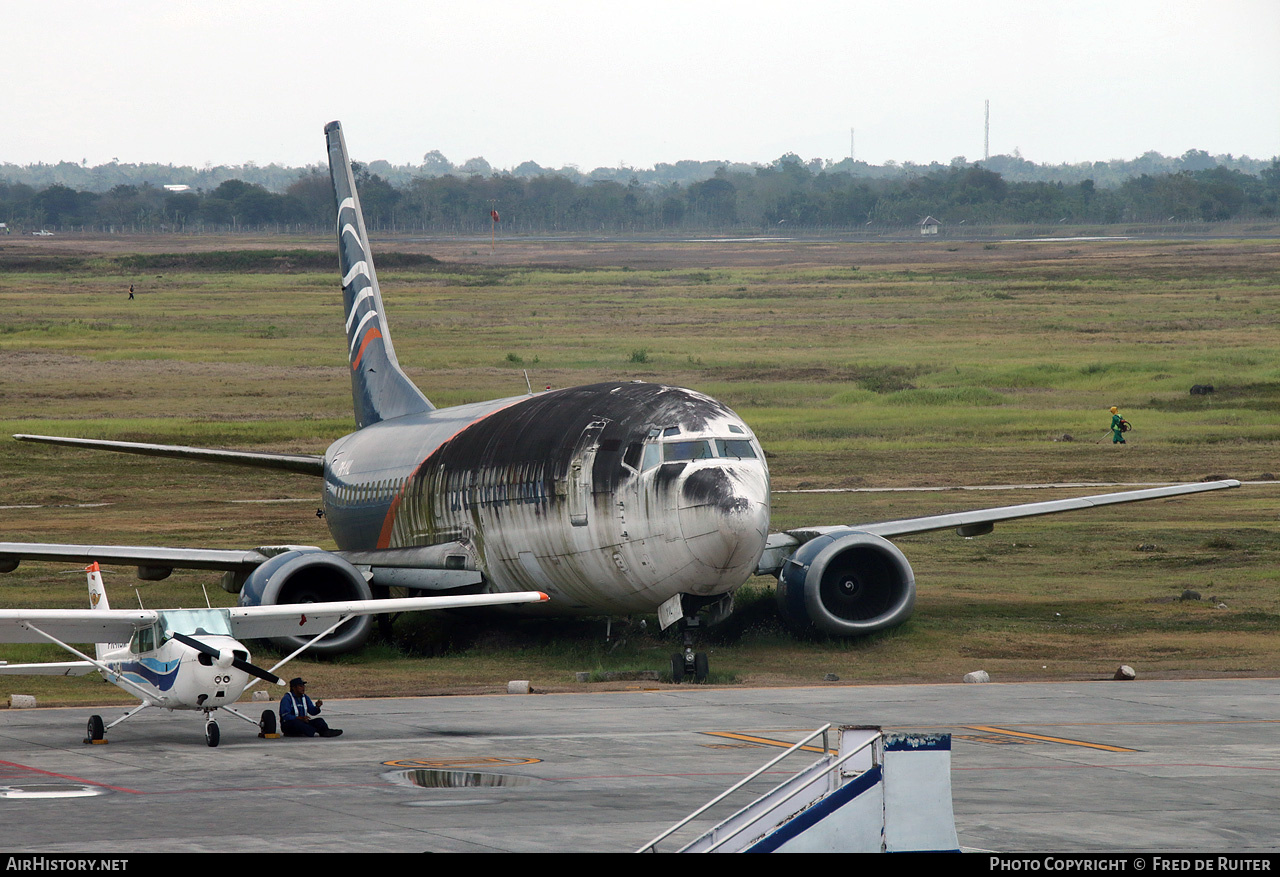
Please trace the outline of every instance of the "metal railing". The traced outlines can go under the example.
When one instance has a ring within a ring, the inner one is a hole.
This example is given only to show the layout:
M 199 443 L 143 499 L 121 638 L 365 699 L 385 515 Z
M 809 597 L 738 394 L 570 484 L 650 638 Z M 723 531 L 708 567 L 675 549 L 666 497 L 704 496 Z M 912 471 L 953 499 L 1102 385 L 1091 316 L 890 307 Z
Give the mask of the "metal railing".
M 832 726 L 829 722 L 783 752 L 641 847 L 636 852 L 657 852 L 657 845 L 674 834 L 792 754 L 800 750 L 817 737 L 822 736 L 823 755 L 805 770 L 811 770 L 831 758 L 833 754 L 828 738 L 828 733 Z M 794 780 L 794 776 L 789 778 L 722 821 L 703 835 L 712 834 L 747 811 L 758 802 L 770 796 Z M 841 753 L 839 758 L 827 765 L 824 772 L 828 774 L 839 769 L 858 753 L 873 745 L 879 737 L 875 737 L 846 753 Z M 721 838 L 716 839 L 708 851 L 712 851 L 730 840 L 752 823 L 748 822 Z

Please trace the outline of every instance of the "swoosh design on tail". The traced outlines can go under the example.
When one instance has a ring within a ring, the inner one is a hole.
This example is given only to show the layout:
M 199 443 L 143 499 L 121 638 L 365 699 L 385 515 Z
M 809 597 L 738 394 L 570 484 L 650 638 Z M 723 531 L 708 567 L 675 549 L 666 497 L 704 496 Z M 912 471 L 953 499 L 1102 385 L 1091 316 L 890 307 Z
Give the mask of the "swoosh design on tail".
M 340 123 L 332 121 L 325 129 L 336 208 L 336 226 L 342 278 L 345 323 L 352 374 L 353 403 L 357 424 L 360 428 L 388 419 L 432 410 L 433 406 L 404 373 L 398 363 L 390 337 L 353 174 Z

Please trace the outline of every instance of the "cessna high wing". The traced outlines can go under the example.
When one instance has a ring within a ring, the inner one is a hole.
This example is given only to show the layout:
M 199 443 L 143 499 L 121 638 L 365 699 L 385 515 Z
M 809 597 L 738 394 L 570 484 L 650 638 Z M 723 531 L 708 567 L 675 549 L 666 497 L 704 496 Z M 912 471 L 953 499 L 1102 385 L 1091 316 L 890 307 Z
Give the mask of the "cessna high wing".
M 217 747 L 221 735 L 213 715 L 218 708 L 272 735 L 276 730 L 276 715 L 269 709 L 256 721 L 232 707 L 245 690 L 261 680 L 284 686 L 275 671 L 340 628 L 347 620 L 378 614 L 547 601 L 546 595 L 536 592 L 407 598 L 215 609 L 111 610 L 97 562 L 86 568 L 91 609 L 0 609 L 0 643 L 54 643 L 81 660 L 68 662 L 17 664 L 0 663 L 0 675 L 82 675 L 94 672 L 142 701 L 139 706 L 107 725 L 98 714 L 89 718 L 85 743 L 106 743 L 106 731 L 148 708 L 197 711 L 204 713 L 206 745 Z M 234 637 L 265 638 L 287 633 L 307 636 L 302 646 L 267 670 L 251 664 L 249 650 Z M 97 639 L 112 641 L 96 643 L 94 658 L 70 644 Z
M 356 431 L 335 441 L 322 456 L 258 453 L 18 434 L 19 440 L 281 469 L 321 477 L 325 519 L 338 549 L 290 546 L 236 551 L 199 549 L 0 543 L 0 571 L 12 570 L 24 559 L 130 564 L 146 579 L 164 578 L 174 568 L 223 570 L 223 585 L 245 606 L 368 598 L 393 586 L 432 592 L 497 594 L 535 589 L 551 595 L 550 603 L 517 610 L 561 614 L 622 616 L 656 611 L 664 628 L 679 623 L 686 631 L 730 613 L 733 593 L 754 574 L 777 577 L 780 609 L 791 622 L 837 635 L 860 635 L 902 623 L 912 613 L 915 597 L 915 574 L 891 538 L 950 528 L 965 536 L 987 533 L 999 521 L 1239 486 L 1237 481 L 1198 483 L 910 519 L 770 532 L 770 485 L 764 451 L 745 420 L 716 400 L 693 390 L 639 382 L 608 382 L 436 409 L 402 371 L 394 351 L 341 126 L 335 121 L 325 128 L 337 216 L 336 223 Z M 339 632 L 316 649 L 336 653 L 361 645 L 373 623 L 367 618 Z M 672 676 L 705 675 L 707 663 L 686 638 L 684 655 L 673 658 Z

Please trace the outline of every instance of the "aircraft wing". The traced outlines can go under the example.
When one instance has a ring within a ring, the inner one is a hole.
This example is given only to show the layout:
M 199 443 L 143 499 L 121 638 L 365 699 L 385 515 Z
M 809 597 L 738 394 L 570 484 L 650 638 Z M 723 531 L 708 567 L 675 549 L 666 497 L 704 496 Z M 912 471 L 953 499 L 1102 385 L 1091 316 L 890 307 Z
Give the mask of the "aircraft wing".
M 888 521 L 854 524 L 797 528 L 771 537 L 758 572 L 776 572 L 796 546 L 829 533 L 855 531 L 891 538 L 954 528 L 960 536 L 974 536 L 991 532 L 996 523 L 1025 518 L 1093 508 L 1106 505 L 1138 502 L 1196 493 L 1239 487 L 1239 480 L 1229 479 L 1217 481 L 1179 484 L 1162 487 L 1015 505 Z
M 158 617 L 158 611 L 141 609 L 0 609 L 0 643 L 44 643 L 50 640 L 31 628 L 37 629 L 64 642 L 81 643 L 128 642 L 137 629 L 154 623 Z
M 276 555 L 293 550 L 323 551 L 317 547 L 292 545 L 264 546 L 251 550 L 50 543 L 24 543 L 0 542 L 0 572 L 11 572 L 24 560 L 86 564 L 96 562 L 105 565 L 136 566 L 147 580 L 164 578 L 174 569 L 201 569 L 246 574 Z M 375 584 L 387 586 L 399 586 L 425 590 L 445 590 L 480 584 L 484 576 L 476 570 L 456 569 L 448 566 L 450 555 L 466 554 L 469 549 L 460 543 L 451 542 L 433 546 L 328 552 L 358 566 L 368 566 Z
M 20 560 L 85 563 L 97 562 L 110 565 L 133 565 L 143 568 L 167 568 L 250 571 L 266 561 L 272 555 L 256 550 L 192 549 L 137 546 L 111 546 L 49 543 L 18 543 L 0 542 L 0 571 L 12 571 Z M 300 546 L 285 546 L 280 550 L 286 550 Z
M 545 592 L 530 591 L 494 594 L 466 595 L 267 605 L 228 609 L 232 633 L 239 638 L 253 639 L 321 633 L 343 618 L 376 614 L 391 614 L 414 611 L 464 608 L 522 603 L 544 602 L 549 599 Z
M 86 661 L 59 662 L 21 664 L 10 664 L 6 662 L 0 661 L 0 675 L 40 675 L 79 676 L 88 674 L 98 669 L 93 663 Z
M 281 454 L 197 448 L 192 447 L 24 434 L 14 434 L 13 439 L 23 441 L 172 458 L 189 459 L 303 473 L 323 477 L 324 457 L 319 455 Z

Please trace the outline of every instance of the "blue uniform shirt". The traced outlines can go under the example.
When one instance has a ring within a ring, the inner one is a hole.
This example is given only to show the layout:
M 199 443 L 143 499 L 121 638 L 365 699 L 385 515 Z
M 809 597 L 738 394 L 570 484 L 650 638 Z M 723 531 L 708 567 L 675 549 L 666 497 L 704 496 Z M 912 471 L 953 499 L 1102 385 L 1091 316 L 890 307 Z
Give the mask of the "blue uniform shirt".
M 305 694 L 298 696 L 290 692 L 282 697 L 279 709 L 281 722 L 292 719 L 300 719 L 307 714 L 312 716 L 320 714 L 320 708 Z

